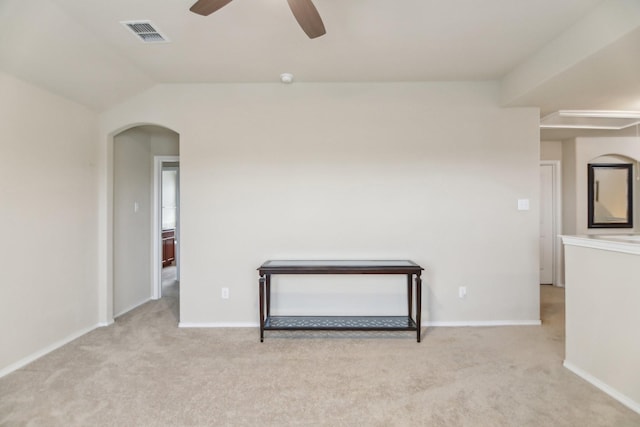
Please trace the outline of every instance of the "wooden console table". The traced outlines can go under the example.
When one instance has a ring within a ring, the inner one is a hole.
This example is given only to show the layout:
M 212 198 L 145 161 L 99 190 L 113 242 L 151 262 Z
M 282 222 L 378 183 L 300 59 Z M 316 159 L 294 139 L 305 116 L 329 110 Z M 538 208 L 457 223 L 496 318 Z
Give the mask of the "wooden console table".
M 268 260 L 258 268 L 259 277 L 260 339 L 263 343 L 265 330 L 340 330 L 363 331 L 417 331 L 417 342 L 420 342 L 421 336 L 420 324 L 421 320 L 421 300 L 422 286 L 421 277 L 422 267 L 410 260 L 342 260 L 332 261 L 310 260 Z M 271 276 L 278 274 L 301 275 L 366 274 L 389 275 L 401 274 L 407 276 L 407 316 L 272 316 L 270 312 L 271 298 Z M 415 276 L 415 320 L 413 316 L 413 277 Z

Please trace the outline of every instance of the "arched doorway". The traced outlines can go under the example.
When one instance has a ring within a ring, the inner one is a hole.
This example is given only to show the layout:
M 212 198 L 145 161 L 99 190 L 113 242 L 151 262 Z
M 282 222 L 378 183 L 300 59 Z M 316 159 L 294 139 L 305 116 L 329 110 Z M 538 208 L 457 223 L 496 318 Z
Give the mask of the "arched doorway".
M 162 256 L 161 193 L 157 188 L 161 181 L 155 172 L 157 157 L 169 158 L 177 164 L 179 152 L 179 134 L 164 127 L 152 125 L 141 125 L 126 129 L 113 137 L 112 184 L 112 281 L 113 318 L 117 317 L 152 299 L 161 297 L 157 280 L 162 280 L 162 274 L 157 271 L 162 264 L 160 257 Z M 171 295 L 176 298 L 179 294 L 175 292 Z

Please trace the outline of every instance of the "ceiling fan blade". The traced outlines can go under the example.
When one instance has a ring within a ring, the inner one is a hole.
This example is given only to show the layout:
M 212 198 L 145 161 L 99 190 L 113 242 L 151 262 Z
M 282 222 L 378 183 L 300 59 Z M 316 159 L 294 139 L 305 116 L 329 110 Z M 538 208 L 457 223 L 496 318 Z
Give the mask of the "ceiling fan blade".
M 317 10 L 311 0 L 287 0 L 290 8 L 297 21 L 309 38 L 315 38 L 324 35 L 326 31 L 321 18 Z
M 221 8 L 231 2 L 233 0 L 198 0 L 189 10 L 193 12 L 200 15 L 207 16 Z

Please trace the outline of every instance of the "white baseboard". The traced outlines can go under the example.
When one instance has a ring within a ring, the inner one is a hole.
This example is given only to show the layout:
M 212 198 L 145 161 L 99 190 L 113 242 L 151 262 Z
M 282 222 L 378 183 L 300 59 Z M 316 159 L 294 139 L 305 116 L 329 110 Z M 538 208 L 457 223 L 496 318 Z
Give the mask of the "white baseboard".
M 496 320 L 494 321 L 432 321 L 422 322 L 422 327 L 479 327 L 502 326 L 541 326 L 541 320 Z
M 179 322 L 179 327 L 182 328 L 251 328 L 260 327 L 259 323 L 255 322 L 214 322 L 210 323 L 206 322 L 201 323 L 199 322 Z
M 99 322 L 97 325 L 97 327 L 107 327 L 111 325 L 115 322 L 112 318 L 110 321 L 106 322 Z
M 60 340 L 55 342 L 48 346 L 29 355 L 6 367 L 0 370 L 0 378 L 5 376 L 23 367 L 45 355 L 65 345 L 100 326 L 97 324 L 87 328 L 85 328 L 75 332 Z
M 621 393 L 607 384 L 581 369 L 564 359 L 563 366 L 575 374 L 596 387 L 613 398 L 637 413 L 640 414 L 640 403 L 636 402 L 622 393 Z

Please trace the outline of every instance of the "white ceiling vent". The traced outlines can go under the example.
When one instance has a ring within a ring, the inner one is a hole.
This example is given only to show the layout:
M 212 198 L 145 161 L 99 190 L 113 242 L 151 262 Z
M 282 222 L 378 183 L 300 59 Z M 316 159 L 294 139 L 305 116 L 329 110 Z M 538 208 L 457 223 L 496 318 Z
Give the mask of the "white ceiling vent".
M 140 20 L 138 21 L 121 21 L 121 23 L 128 28 L 140 39 L 145 43 L 165 43 L 169 42 L 168 38 L 163 35 L 155 26 L 151 21 L 145 20 Z

